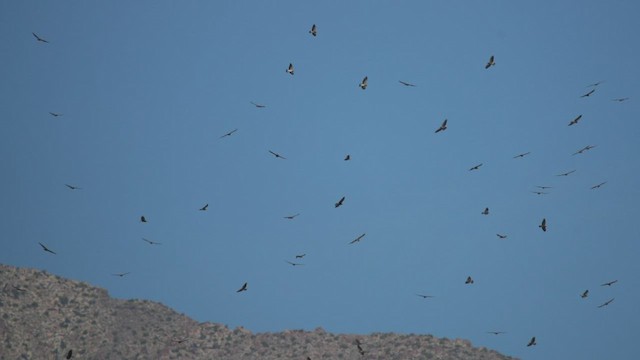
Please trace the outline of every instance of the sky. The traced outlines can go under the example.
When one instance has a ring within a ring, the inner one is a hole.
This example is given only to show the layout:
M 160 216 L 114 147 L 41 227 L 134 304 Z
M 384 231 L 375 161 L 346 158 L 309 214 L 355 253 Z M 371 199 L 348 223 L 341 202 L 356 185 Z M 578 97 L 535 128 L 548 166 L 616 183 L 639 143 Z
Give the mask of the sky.
M 0 1 L 0 167 L 0 263 L 38 269 L 107 289 L 112 297 L 155 300 L 197 320 L 244 327 L 254 332 L 323 328 L 337 333 L 399 332 L 469 339 L 473 344 L 525 359 L 632 359 L 637 353 L 635 337 L 640 329 L 639 207 L 640 189 L 639 63 L 640 3 L 633 1 L 402 1 L 65 1 Z M 365 91 L 358 86 L 366 75 L 369 83 Z M 43 252 L 39 241 L 58 254 Z M 434 132 L 448 118 L 446 131 Z M 496 65 L 484 69 L 492 54 Z M 525 346 L 536 335 L 538 346 Z M 247 281 L 247 292 L 235 292 Z M 596 147 L 573 156 L 587 145 Z M 547 232 L 538 226 L 545 217 Z M 317 37 L 308 31 L 316 23 Z M 284 71 L 293 63 L 295 74 Z M 578 124 L 567 124 L 581 114 Z M 343 206 L 333 205 L 344 196 Z

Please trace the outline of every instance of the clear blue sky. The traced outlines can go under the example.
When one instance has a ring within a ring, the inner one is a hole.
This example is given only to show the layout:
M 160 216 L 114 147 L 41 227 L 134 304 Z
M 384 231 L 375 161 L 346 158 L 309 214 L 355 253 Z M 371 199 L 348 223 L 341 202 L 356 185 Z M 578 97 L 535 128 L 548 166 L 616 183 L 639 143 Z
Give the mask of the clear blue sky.
M 198 320 L 245 327 L 254 332 L 320 328 L 339 333 L 401 332 L 460 338 L 524 359 L 631 359 L 637 355 L 636 335 L 640 329 L 639 230 L 640 171 L 639 72 L 640 3 L 633 1 L 453 1 L 5 1 L 0 4 L 0 166 L 0 263 L 37 268 L 106 288 L 113 297 L 157 300 Z M 303 267 L 286 264 L 304 252 Z M 547 195 L 535 195 L 536 186 L 552 186 Z M 436 135 L 434 131 L 446 117 L 449 129 Z M 598 81 L 603 81 L 590 97 L 580 98 Z M 366 91 L 357 87 L 364 76 L 370 77 Z M 536 348 L 524 346 L 533 335 L 539 340 Z M 58 254 L 44 253 L 37 242 L 44 243 Z M 581 154 L 571 155 L 589 144 L 598 146 Z M 307 32 L 313 23 L 318 24 L 317 38 Z M 284 71 L 290 62 L 296 67 L 293 77 Z M 249 282 L 248 292 L 235 293 L 244 282 Z M 582 113 L 580 123 L 569 127 L 567 123 Z M 616 300 L 603 309 L 596 307 L 612 297 Z M 497 65 L 483 68 L 491 54 Z M 357 244 L 348 243 L 362 233 L 367 235 Z M 500 337 L 485 333 L 492 330 L 508 332 Z M 333 204 L 344 195 L 344 205 L 336 209 Z M 537 227 L 546 217 L 548 232 Z M 286 160 L 273 157 L 268 150 L 282 154 Z M 436 296 L 425 301 L 416 292 Z M 152 247 L 143 237 L 163 244 Z M 610 288 L 599 284 L 618 279 Z M 476 284 L 463 284 L 469 274 Z M 33 32 L 50 43 L 37 42 Z M 566 178 L 555 175 L 575 169 Z M 405 88 L 398 80 L 418 85 Z M 282 217 L 300 213 L 293 221 Z M 130 271 L 124 278 L 110 275 Z

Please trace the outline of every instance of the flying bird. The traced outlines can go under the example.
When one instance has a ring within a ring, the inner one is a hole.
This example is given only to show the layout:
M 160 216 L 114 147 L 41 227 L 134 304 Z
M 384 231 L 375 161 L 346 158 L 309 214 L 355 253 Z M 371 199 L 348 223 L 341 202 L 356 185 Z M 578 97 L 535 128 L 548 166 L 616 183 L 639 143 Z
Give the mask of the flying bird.
M 345 201 L 345 196 L 343 196 L 339 201 L 335 203 L 335 208 L 337 208 L 343 205 L 344 199 Z
M 597 189 L 604 185 L 605 183 L 606 185 L 606 181 L 605 181 L 591 187 L 590 189 Z
M 485 66 L 485 69 L 487 69 L 491 67 L 491 66 L 495 66 L 494 56 L 492 54 L 489 59 L 489 60 Z
M 67 184 L 65 184 L 65 186 L 72 190 L 77 190 L 82 188 L 75 186 Z
M 286 70 L 286 72 L 290 74 L 290 75 L 294 75 L 294 67 L 292 63 L 291 62 Z
M 23 288 L 17 287 L 19 286 L 12 285 L 13 289 L 14 289 L 21 292 L 26 292 L 27 290 Z
M 543 218 L 543 219 L 540 225 L 539 226 L 545 233 L 547 229 L 546 221 L 546 218 Z
M 146 216 L 141 216 L 140 219 L 141 222 L 146 223 L 147 221 L 145 217 Z
M 596 91 L 596 89 L 593 89 L 588 92 L 580 96 L 581 98 L 586 97 L 588 97 Z
M 249 102 L 257 108 L 264 108 L 267 106 L 265 105 L 256 103 L 252 101 Z
M 612 99 L 612 101 L 621 102 L 623 102 L 629 99 L 629 97 L 624 97 L 626 98 L 618 98 Z
M 298 213 L 294 215 L 284 216 L 283 218 L 287 219 L 292 220 L 301 214 L 299 213 Z
M 129 274 L 131 273 L 129 272 L 125 272 L 123 273 L 115 273 L 111 275 L 116 276 L 123 277 Z
M 553 188 L 550 186 L 536 186 L 536 187 L 541 189 L 543 190 Z
M 536 338 L 534 335 L 534 338 L 533 336 L 527 345 L 527 347 L 533 346 L 538 344 L 536 342 Z
M 533 193 L 539 195 L 544 195 L 548 194 L 547 192 L 539 191 L 530 191 Z
M 469 169 L 469 171 L 478 170 L 483 164 L 481 163 L 479 164 L 474 166 Z
M 582 154 L 582 153 L 591 149 L 597 146 L 595 145 L 588 145 L 583 148 L 572 154 L 573 155 Z
M 161 243 L 146 239 L 147 238 L 143 238 L 141 239 L 151 245 L 161 245 Z
M 428 295 L 418 294 L 414 294 L 417 296 L 421 297 L 425 299 L 429 298 L 433 298 L 435 296 Z
M 350 242 L 349 244 L 353 244 L 360 241 L 366 234 L 364 233 L 362 234 Z
M 49 43 L 50 42 L 40 37 L 36 34 L 32 32 L 32 34 L 36 39 L 39 42 Z
M 610 298 L 612 299 L 608 300 L 602 304 L 596 307 L 601 308 L 608 305 L 615 300 L 613 299 L 615 298 Z
M 585 86 L 588 87 L 596 87 L 605 81 L 598 81 L 598 82 Z
M 437 133 L 443 131 L 447 129 L 447 121 L 449 120 L 445 119 L 438 129 L 434 132 Z
M 359 87 L 363 90 L 365 90 L 367 88 L 368 84 L 368 76 L 365 76 L 359 85 Z
M 270 150 L 268 150 L 268 152 L 275 156 L 277 158 L 286 159 L 286 158 L 277 153 L 274 152 Z
M 522 153 L 517 155 L 513 157 L 514 159 L 517 158 L 522 158 L 527 155 L 531 153 L 529 152 L 525 152 L 527 153 Z
M 580 296 L 582 297 L 580 298 L 587 298 L 588 296 L 589 290 L 585 290 Z
M 567 125 L 570 126 L 574 125 L 578 123 L 582 117 L 582 114 L 578 115 L 577 117 L 570 121 L 571 122 Z
M 415 87 L 416 85 L 414 84 L 402 81 L 400 81 L 398 82 L 405 86 L 410 87 Z
M 60 113 L 50 112 L 48 113 L 54 117 L 58 117 L 64 115 Z
M 573 170 L 569 171 L 565 173 L 558 174 L 555 176 L 567 176 L 575 172 L 577 170 Z
M 301 259 L 305 257 L 307 255 L 305 254 L 298 254 L 300 255 L 296 255 L 295 258 L 297 259 Z
M 206 211 L 209 205 L 210 204 L 205 204 L 201 209 L 200 207 L 199 211 Z
M 295 263 L 290 261 L 284 260 L 288 263 L 295 267 L 296 266 L 301 266 L 305 264 L 299 263 Z
M 504 334 L 507 332 L 501 331 L 487 331 L 487 333 L 497 335 Z
M 65 357 L 67 360 L 72 358 L 73 354 L 73 350 L 71 348 L 67 353 Z
M 499 234 L 500 233 L 496 234 L 500 239 L 504 239 L 507 238 L 507 235 Z
M 487 207 L 480 213 L 483 215 L 489 215 L 489 208 Z
M 472 276 L 468 276 L 465 282 L 465 284 L 474 284 L 474 280 L 470 277 Z
M 365 354 L 365 352 L 359 343 L 358 342 L 357 347 L 359 352 L 363 357 Z
M 349 154 L 347 154 L 344 159 L 344 161 L 349 161 L 351 159 Z
M 240 292 L 247 291 L 248 284 L 249 283 L 245 282 L 240 289 L 235 292 Z
M 220 137 L 220 138 L 224 138 L 230 136 L 238 130 L 239 129 L 235 129 L 221 136 Z
M 603 284 L 600 285 L 602 286 L 610 286 L 618 282 L 618 280 L 614 280 Z
M 43 244 L 39 242 L 40 247 L 41 246 L 44 251 L 54 254 L 55 254 L 57 253 L 53 251 L 48 248 Z
M 316 35 L 317 37 L 317 28 L 316 23 L 315 25 L 314 23 L 309 31 L 310 34 L 315 37 Z

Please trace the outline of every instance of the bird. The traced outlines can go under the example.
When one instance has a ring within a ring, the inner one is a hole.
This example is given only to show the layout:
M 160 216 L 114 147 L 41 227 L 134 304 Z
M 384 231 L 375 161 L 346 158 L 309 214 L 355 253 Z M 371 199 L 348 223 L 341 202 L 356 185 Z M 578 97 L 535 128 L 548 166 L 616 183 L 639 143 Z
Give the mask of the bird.
M 290 75 L 294 75 L 294 67 L 292 63 L 291 62 L 286 70 L 286 72 L 290 74 Z
M 140 219 L 141 222 L 146 223 L 147 221 L 145 217 L 146 216 L 141 216 Z
M 40 247 L 41 246 L 44 251 L 54 254 L 55 254 L 57 253 L 53 251 L 48 248 L 43 244 L 39 242 Z
M 161 243 L 146 239 L 147 238 L 143 238 L 141 239 L 151 245 L 161 245 Z
M 52 112 L 49 112 L 50 115 L 54 117 L 58 117 L 63 115 L 64 114 Z
M 267 106 L 265 105 L 256 103 L 252 101 L 249 102 L 257 108 L 264 108 Z
M 67 359 L 71 359 L 73 354 L 73 350 L 71 348 L 67 353 L 65 357 Z
M 478 170 L 483 164 L 481 163 L 479 164 L 474 166 L 469 169 L 469 171 Z
M 507 332 L 501 331 L 487 331 L 487 333 L 497 335 L 504 334 Z
M 359 87 L 363 90 L 365 90 L 367 88 L 368 84 L 368 76 L 365 76 L 359 85 Z
M 295 267 L 296 266 L 300 266 L 305 265 L 300 263 L 295 263 L 290 261 L 284 260 L 288 263 Z
M 582 153 L 591 149 L 597 146 L 595 145 L 588 145 L 583 148 L 572 154 L 573 155 L 582 154 Z
M 236 291 L 236 292 L 240 293 L 239 292 L 247 291 L 248 285 L 248 284 L 246 281 L 242 286 L 241 288 Z
M 547 192 L 537 191 L 530 191 L 533 193 L 539 195 L 543 195 L 548 194 Z
M 585 86 L 588 87 L 595 87 L 599 85 L 605 81 L 599 81 L 595 83 L 592 83 L 592 84 Z
M 286 158 L 277 153 L 274 152 L 270 150 L 268 150 L 268 152 L 275 156 L 277 158 L 286 159 Z
M 555 176 L 567 176 L 575 172 L 577 170 L 572 170 L 564 173 L 558 174 Z
M 129 272 L 126 272 L 122 273 L 117 273 L 111 274 L 114 276 L 123 277 L 131 273 Z
M 310 34 L 315 37 L 316 35 L 317 37 L 317 28 L 316 23 L 315 25 L 314 23 L 309 31 Z
M 297 259 L 301 259 L 305 257 L 307 255 L 305 254 L 298 254 L 300 255 L 296 255 L 295 258 Z
M 335 208 L 337 208 L 343 205 L 344 199 L 345 201 L 345 196 L 343 196 L 339 201 L 335 203 Z
M 615 298 L 610 298 L 612 299 L 608 300 L 600 305 L 596 307 L 601 308 L 608 305 L 612 302 L 613 302 Z
M 625 102 L 623 101 L 629 100 L 629 97 L 624 97 L 626 98 L 618 98 L 612 99 L 612 101 L 621 102 Z
M 602 286 L 610 286 L 618 282 L 618 280 L 612 280 L 614 281 L 607 282 L 603 284 L 600 285 Z
M 577 117 L 570 121 L 571 122 L 567 125 L 570 126 L 574 125 L 578 123 L 582 117 L 582 114 L 578 115 Z
M 24 292 L 28 291 L 26 289 L 18 287 L 19 286 L 12 285 L 13 289 L 17 290 L 16 291 Z
M 513 157 L 514 159 L 517 158 L 522 158 L 527 155 L 531 153 L 529 152 L 525 152 L 527 153 L 522 153 L 517 155 Z
M 582 299 L 583 298 L 587 298 L 588 296 L 589 291 L 588 289 L 586 290 L 580 295 Z
M 239 129 L 235 129 L 221 136 L 220 137 L 220 138 L 224 138 L 230 136 L 238 130 Z
M 489 215 L 489 208 L 487 207 L 480 213 L 483 215 Z
M 65 186 L 72 190 L 78 190 L 82 188 L 75 186 L 67 184 L 65 184 Z
M 350 242 L 349 244 L 353 244 L 360 241 L 366 234 L 367 233 L 364 233 L 362 234 Z
M 298 213 L 294 215 L 284 216 L 283 218 L 287 219 L 292 220 L 296 217 L 300 215 L 300 213 Z
M 36 39 L 39 42 L 49 43 L 50 42 L 40 37 L 36 34 L 32 32 L 32 34 Z
M 540 225 L 539 226 L 545 233 L 547 229 L 546 222 L 546 218 L 543 218 L 543 219 Z
M 364 355 L 365 353 L 365 352 L 361 346 L 362 345 L 358 343 L 357 346 L 358 350 L 361 355 Z
M 474 280 L 470 277 L 472 276 L 468 276 L 465 282 L 465 284 L 474 284 Z
M 351 159 L 349 154 L 347 154 L 344 159 L 344 161 L 349 161 Z
M 416 85 L 414 84 L 398 80 L 400 81 L 398 82 L 405 86 L 410 87 L 415 87 Z
M 487 69 L 491 67 L 491 66 L 495 66 L 494 56 L 492 54 L 489 59 L 489 60 L 485 66 L 485 69 Z
M 533 346 L 538 344 L 536 342 L 536 338 L 534 335 L 534 338 L 533 336 L 527 345 L 527 347 Z
M 550 186 L 536 186 L 536 187 L 541 189 L 543 190 L 553 188 Z
M 443 131 L 447 129 L 447 121 L 449 120 L 445 119 L 438 129 L 436 129 L 435 133 L 437 133 Z
M 209 205 L 208 203 L 206 204 L 201 208 L 200 207 L 199 211 L 206 211 Z
M 507 235 L 499 234 L 500 233 L 496 234 L 500 239 L 504 239 L 507 238 Z
M 429 295 L 417 294 L 417 293 L 414 295 L 421 297 L 425 299 L 429 298 L 433 298 L 434 296 Z
M 590 189 L 593 189 L 591 190 L 599 188 L 605 184 L 606 184 L 606 181 L 605 181 L 591 187 Z
M 588 97 L 595 92 L 596 89 L 593 89 L 588 92 L 580 96 L 581 98 L 586 97 Z

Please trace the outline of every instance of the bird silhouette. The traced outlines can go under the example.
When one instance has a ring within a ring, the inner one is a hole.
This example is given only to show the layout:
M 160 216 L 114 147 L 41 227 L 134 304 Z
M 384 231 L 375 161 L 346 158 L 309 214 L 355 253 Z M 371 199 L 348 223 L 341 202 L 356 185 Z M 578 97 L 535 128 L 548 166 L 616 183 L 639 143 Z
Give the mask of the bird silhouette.
M 597 147 L 594 145 L 588 145 L 583 148 L 572 154 L 573 155 L 581 154 L 584 153 L 584 152 L 594 148 L 595 147 Z
M 494 56 L 492 54 L 489 59 L 489 60 L 485 66 L 485 69 L 489 69 L 491 66 L 495 66 Z
M 337 208 L 343 205 L 344 199 L 345 201 L 345 196 L 343 196 L 339 201 L 335 203 L 335 208 Z
M 543 219 L 540 225 L 539 226 L 545 233 L 547 229 L 546 221 L 546 218 L 543 218 Z
M 240 289 L 239 289 L 235 292 L 240 292 L 247 291 L 248 285 L 248 284 L 249 283 L 245 282 Z
M 500 239 L 504 239 L 507 238 L 507 235 L 499 234 L 500 233 L 496 234 Z
M 400 81 L 398 82 L 405 86 L 410 87 L 415 87 L 416 85 L 414 84 L 402 81 Z
M 284 216 L 283 218 L 287 219 L 292 220 L 301 214 L 299 213 L 298 213 L 294 215 Z
M 555 176 L 567 176 L 575 172 L 577 170 L 572 170 L 564 173 L 558 174 Z
M 268 152 L 275 156 L 277 158 L 286 159 L 286 158 L 277 153 L 274 152 L 270 150 L 268 150 Z
M 200 207 L 199 211 L 206 211 L 208 208 L 209 204 L 208 203 L 206 204 L 201 208 Z
M 438 129 L 436 129 L 435 133 L 437 133 L 443 131 L 447 129 L 447 121 L 449 120 L 445 119 Z
M 114 276 L 123 277 L 131 273 L 129 272 L 126 272 L 122 273 L 117 273 L 111 274 Z
M 596 90 L 597 89 L 593 89 L 588 92 L 580 96 L 580 98 L 588 97 L 592 95 Z
M 364 233 L 362 234 L 350 242 L 349 244 L 353 244 L 360 241 L 366 234 Z
M 143 238 L 141 239 L 151 245 L 161 245 L 161 243 L 146 239 L 147 238 Z
M 589 293 L 589 290 L 585 290 L 580 296 L 582 297 L 580 298 L 587 298 Z
M 360 342 L 359 344 L 358 342 L 357 347 L 359 352 L 363 357 L 365 354 L 365 352 L 361 346 Z
M 535 186 L 538 188 L 543 190 L 547 189 L 551 189 L 553 187 L 549 186 Z
M 612 280 L 614 281 L 607 282 L 603 284 L 600 285 L 602 286 L 612 286 L 614 284 L 618 282 L 618 280 Z
M 544 195 L 548 194 L 547 192 L 539 191 L 530 191 L 533 193 L 539 195 Z
M 75 186 L 67 184 L 65 184 L 65 186 L 72 190 L 78 190 L 82 188 Z
M 501 331 L 487 331 L 487 333 L 497 335 L 504 334 L 507 332 Z
M 529 152 L 525 152 L 527 153 L 522 153 L 517 155 L 513 157 L 514 159 L 517 158 L 522 158 L 527 155 L 531 153 Z
M 220 139 L 230 136 L 238 130 L 239 129 L 235 129 L 219 137 L 222 138 Z
M 249 102 L 257 108 L 264 108 L 267 106 L 265 105 L 256 103 L 252 101 Z
M 58 117 L 63 115 L 64 114 L 52 112 L 49 112 L 50 115 L 54 117 Z
M 67 353 L 65 357 L 67 360 L 72 358 L 73 354 L 73 350 L 71 348 Z
M 317 28 L 316 23 L 315 25 L 314 23 L 309 31 L 310 34 L 315 37 L 316 35 L 317 37 Z
M 472 276 L 468 276 L 465 282 L 465 284 L 474 284 L 474 280 L 470 277 Z
M 140 219 L 141 222 L 146 223 L 147 221 L 145 217 L 146 216 L 141 216 Z
M 606 185 L 606 181 L 605 181 L 591 187 L 590 189 L 597 189 L 604 185 L 605 183 Z
M 474 166 L 469 169 L 469 171 L 478 170 L 483 164 L 481 163 L 479 164 Z
M 298 254 L 300 255 L 296 255 L 295 258 L 297 259 L 301 259 L 305 257 L 307 255 L 305 254 Z
M 414 295 L 421 297 L 425 299 L 429 298 L 433 298 L 434 296 L 429 295 L 417 294 L 417 293 Z
M 598 82 L 587 85 L 586 87 L 596 87 L 604 82 L 605 81 L 598 81 Z
M 295 267 L 296 266 L 301 266 L 305 265 L 301 263 L 296 263 L 286 260 L 284 261 L 291 265 Z
M 612 101 L 621 102 L 623 102 L 629 100 L 629 97 L 624 97 L 626 98 L 618 98 L 612 99 Z
M 290 74 L 290 75 L 294 75 L 294 67 L 292 63 L 291 62 L 286 70 L 286 72 Z
M 368 76 L 365 76 L 359 85 L 359 87 L 363 90 L 365 90 L 367 88 L 368 84 Z
M 351 159 L 349 154 L 347 154 L 344 159 L 344 161 L 349 161 Z
M 41 246 L 44 251 L 54 254 L 55 254 L 57 253 L 53 251 L 48 248 L 43 244 L 39 242 L 40 247 Z
M 538 344 L 536 342 L 536 338 L 534 335 L 534 338 L 533 336 L 527 345 L 527 347 L 533 346 Z
M 487 207 L 480 213 L 483 215 L 489 215 L 489 208 Z
M 40 37 L 36 34 L 32 32 L 32 34 L 36 39 L 39 42 L 48 43 L 50 42 Z
M 600 308 L 604 307 L 608 305 L 612 302 L 613 302 L 615 298 L 610 298 L 612 299 L 608 300 L 600 305 L 596 307 Z
M 582 117 L 582 114 L 578 115 L 577 117 L 570 121 L 571 122 L 567 125 L 570 126 L 574 125 L 578 123 Z

